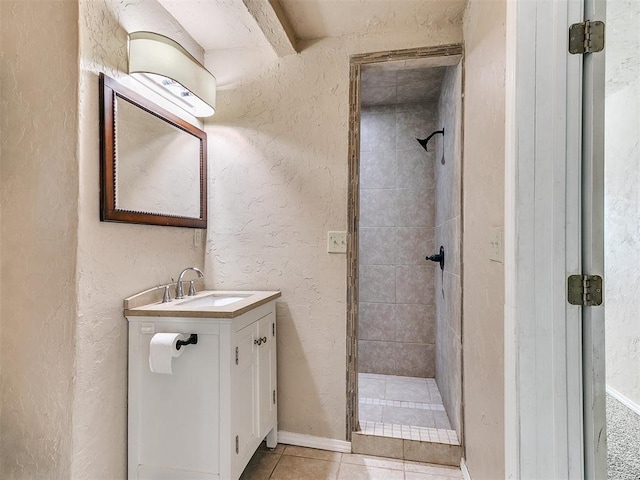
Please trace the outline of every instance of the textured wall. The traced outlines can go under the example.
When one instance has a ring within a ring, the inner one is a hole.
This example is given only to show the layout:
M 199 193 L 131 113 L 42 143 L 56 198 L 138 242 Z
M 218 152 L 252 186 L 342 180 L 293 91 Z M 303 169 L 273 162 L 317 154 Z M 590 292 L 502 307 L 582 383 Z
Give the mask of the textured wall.
M 119 224 L 99 221 L 99 189 L 98 72 L 102 71 L 134 88 L 137 84 L 124 76 L 127 66 L 125 26 L 135 22 L 135 27 L 167 34 L 180 40 L 179 27 L 154 1 L 120 2 L 116 0 L 97 1 L 80 1 L 80 18 L 79 149 L 80 175 L 79 192 L 78 265 L 78 303 L 76 369 L 76 386 L 73 429 L 73 478 L 109 479 L 126 478 L 127 352 L 127 324 L 122 312 L 122 300 L 131 294 L 177 277 L 182 268 L 193 265 L 203 267 L 203 247 L 193 247 L 193 229 L 183 228 Z
M 203 248 L 192 247 L 192 230 L 99 223 L 98 73 L 104 71 L 117 78 L 126 67 L 126 35 L 116 19 L 142 29 L 158 21 L 157 31 L 164 33 L 179 27 L 172 19 L 162 18 L 157 2 L 130 2 L 127 8 L 115 2 L 80 2 L 80 16 L 76 2 L 1 2 L 2 18 L 2 184 L 2 285 L 12 285 L 11 292 L 2 291 L 2 426 L 0 477 L 5 478 L 123 478 L 125 474 L 126 444 L 126 324 L 122 314 L 122 298 L 174 276 L 186 265 L 202 264 Z M 78 94 L 78 35 L 81 39 L 82 70 Z
M 359 252 L 359 279 L 358 368 L 359 372 L 433 378 L 435 371 L 435 348 L 434 265 L 424 259 L 434 250 L 435 186 L 433 175 L 434 154 L 425 151 L 415 139 L 424 137 L 434 130 L 435 104 L 410 103 L 363 108 L 361 114 Z M 403 70 L 396 73 L 401 77 L 417 76 L 415 71 Z M 363 94 L 367 94 L 367 85 L 363 84 Z
M 462 64 L 448 67 L 442 85 L 442 92 L 439 100 L 437 129 L 444 128 L 446 135 L 437 137 L 434 163 L 436 188 L 436 216 L 435 245 L 437 249 L 441 244 L 445 249 L 445 267 L 443 273 L 438 269 L 436 276 L 435 296 L 436 310 L 436 380 L 453 429 L 457 431 L 459 438 L 462 438 L 462 324 L 461 249 L 461 211 L 462 154 L 461 147 L 462 99 L 461 95 L 462 79 Z
M 640 308 L 635 295 L 629 293 L 640 290 L 640 276 L 637 268 L 640 263 L 640 143 L 640 59 L 637 52 L 640 45 L 640 38 L 637 33 L 637 26 L 640 22 L 640 3 L 634 0 L 612 0 L 607 3 L 607 29 L 605 139 L 605 246 L 605 283 L 607 384 L 640 406 Z
M 202 249 L 192 247 L 193 230 L 98 222 L 98 70 L 118 78 L 126 67 L 126 30 L 149 29 L 174 36 L 198 57 L 180 29 L 153 1 L 97 1 L 73 2 L 2 2 L 2 131 L 16 133 L 2 140 L 2 471 L 3 478 L 124 478 L 126 466 L 126 322 L 122 315 L 122 298 L 176 275 L 183 266 L 202 264 Z M 344 438 L 345 258 L 326 254 L 326 229 L 346 229 L 347 85 L 349 53 L 459 42 L 462 37 L 459 24 L 447 24 L 424 32 L 312 42 L 303 54 L 278 60 L 266 49 L 239 56 L 236 50 L 209 56 L 214 72 L 231 81 L 222 84 L 219 113 L 210 129 L 211 157 L 216 176 L 211 192 L 212 220 L 217 229 L 209 235 L 207 267 L 210 285 L 239 288 L 282 288 L 284 296 L 278 307 L 280 322 L 281 427 L 290 431 Z M 20 334 L 35 341 L 17 346 L 16 340 Z M 81 66 L 78 85 L 78 35 Z M 39 292 L 38 302 L 31 301 L 34 289 Z M 75 396 L 72 395 L 75 362 Z
M 465 16 L 464 28 L 465 44 L 463 211 L 463 252 L 462 256 L 464 293 L 463 298 L 463 376 L 465 436 L 465 456 L 471 477 L 475 480 L 504 478 L 504 329 L 503 325 L 504 291 L 504 264 L 489 261 L 489 244 L 492 228 L 503 226 L 504 219 L 504 133 L 505 35 L 506 1 L 471 1 Z
M 278 59 L 268 50 L 207 52 L 206 65 L 220 80 L 218 111 L 206 127 L 210 139 L 215 180 L 212 196 L 206 258 L 207 276 L 216 288 L 281 288 L 283 295 L 277 306 L 280 333 L 278 346 L 279 428 L 288 431 L 340 439 L 345 438 L 346 259 L 344 255 L 326 254 L 327 230 L 346 230 L 348 109 L 348 58 L 349 54 L 460 42 L 461 28 L 457 24 L 410 34 L 317 40 L 304 45 L 303 53 Z
M 1 297 L 2 336 L 0 342 L 2 373 L 0 381 L 0 403 L 2 407 L 0 426 L 0 477 L 4 479 L 33 479 L 70 478 L 72 439 L 72 414 L 76 303 L 76 253 L 78 168 L 76 155 L 77 93 L 77 4 L 73 2 L 57 2 L 1 1 L 0 6 L 0 39 L 1 43 L 0 84 L 1 137 L 0 142 L 0 202 L 2 206 Z

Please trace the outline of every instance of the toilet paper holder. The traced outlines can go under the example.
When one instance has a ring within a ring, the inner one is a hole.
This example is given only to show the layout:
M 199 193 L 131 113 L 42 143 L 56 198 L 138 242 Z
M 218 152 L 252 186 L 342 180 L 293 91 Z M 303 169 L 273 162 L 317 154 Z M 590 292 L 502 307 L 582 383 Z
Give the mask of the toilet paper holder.
M 196 334 L 190 334 L 189 338 L 186 340 L 178 340 L 176 343 L 176 350 L 180 350 L 182 346 L 190 345 L 192 344 L 194 345 L 198 343 L 198 335 Z

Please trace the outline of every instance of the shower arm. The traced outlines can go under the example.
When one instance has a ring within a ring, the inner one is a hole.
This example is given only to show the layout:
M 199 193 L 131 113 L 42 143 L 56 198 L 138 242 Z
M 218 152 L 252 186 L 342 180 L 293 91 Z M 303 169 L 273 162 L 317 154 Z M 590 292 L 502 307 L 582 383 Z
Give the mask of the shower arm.
M 442 134 L 444 137 L 444 128 L 441 130 L 435 131 L 429 135 L 426 139 L 420 139 L 416 138 L 417 141 L 422 145 L 426 152 L 427 150 L 428 152 L 427 145 L 430 139 L 434 136 L 438 134 Z

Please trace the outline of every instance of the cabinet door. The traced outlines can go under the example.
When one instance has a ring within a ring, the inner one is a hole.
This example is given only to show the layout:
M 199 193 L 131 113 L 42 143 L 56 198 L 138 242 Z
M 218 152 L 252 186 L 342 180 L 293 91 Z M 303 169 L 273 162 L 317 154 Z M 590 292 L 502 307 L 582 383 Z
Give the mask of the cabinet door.
M 244 328 L 236 333 L 237 364 L 233 364 L 233 374 L 235 387 L 231 398 L 235 429 L 234 437 L 237 435 L 236 445 L 232 446 L 232 452 L 237 450 L 236 461 L 243 464 L 252 454 L 259 434 L 258 415 L 256 398 L 258 391 L 257 351 L 258 347 L 255 342 L 257 333 L 257 325 L 254 323 Z
M 218 335 L 199 334 L 198 344 L 184 347 L 182 355 L 172 360 L 172 375 L 154 373 L 149 370 L 149 352 L 152 335 L 139 334 L 136 348 L 130 354 L 130 379 L 133 383 L 129 393 L 130 423 L 129 439 L 130 447 L 137 452 L 130 464 L 129 478 L 159 478 L 164 470 L 165 478 L 187 478 L 175 472 L 182 471 L 201 472 L 217 476 L 220 464 L 219 447 L 219 358 L 220 340 Z
M 267 435 L 276 423 L 276 343 L 275 314 L 270 314 L 259 321 L 259 336 L 263 341 L 258 349 L 259 383 L 259 392 L 258 405 L 260 425 L 260 434 L 261 438 Z

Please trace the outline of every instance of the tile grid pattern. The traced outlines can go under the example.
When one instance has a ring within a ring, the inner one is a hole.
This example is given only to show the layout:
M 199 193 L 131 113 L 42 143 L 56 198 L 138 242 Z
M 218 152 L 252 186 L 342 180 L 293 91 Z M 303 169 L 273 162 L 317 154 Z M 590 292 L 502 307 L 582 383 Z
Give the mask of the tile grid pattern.
M 363 108 L 361 117 L 359 231 L 358 259 L 359 265 L 359 338 L 358 367 L 360 372 L 425 377 L 433 377 L 435 372 L 435 268 L 424 257 L 434 251 L 435 213 L 434 152 L 425 152 L 415 139 L 423 138 L 434 129 L 435 103 L 413 103 L 385 105 Z M 383 81 L 395 82 L 402 76 L 409 78 L 424 76 L 424 70 L 401 70 L 379 78 Z
M 375 405 L 390 406 L 406 408 L 412 408 L 426 410 L 436 410 L 443 411 L 445 410 L 444 405 L 440 404 L 425 403 L 417 402 L 409 402 L 394 400 L 387 400 L 376 398 L 372 398 L 360 397 L 359 403 L 369 405 Z
M 239 480 L 357 480 L 361 479 L 378 480 L 458 480 L 463 478 L 460 468 L 355 454 L 346 454 L 294 446 L 279 445 L 273 450 L 267 449 L 263 444 L 254 455 Z
M 360 391 L 359 403 L 361 434 L 455 445 L 460 445 L 457 433 L 452 429 L 437 385 L 434 379 L 427 379 L 375 374 L 359 374 L 358 379 Z
M 462 231 L 461 188 L 462 169 L 461 132 L 462 113 L 461 106 L 461 65 L 447 67 L 443 82 L 438 111 L 438 128 L 445 128 L 446 136 L 437 136 L 434 146 L 436 157 L 435 169 L 436 187 L 436 209 L 435 234 L 436 246 L 444 245 L 446 261 L 443 272 L 439 271 L 436 277 L 435 291 L 436 313 L 436 376 L 452 427 L 462 436 L 461 408 L 462 400 L 462 294 L 461 271 L 461 235 Z
M 425 442 L 440 443 L 452 445 L 460 445 L 456 432 L 450 429 L 440 429 L 381 423 L 369 421 L 361 421 L 361 433 L 369 435 L 420 441 Z

